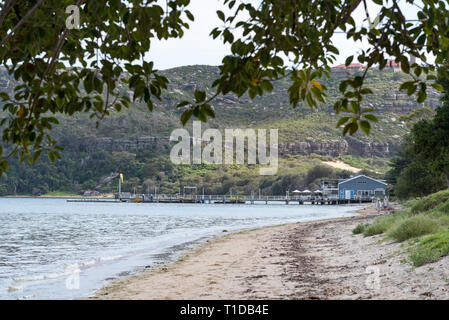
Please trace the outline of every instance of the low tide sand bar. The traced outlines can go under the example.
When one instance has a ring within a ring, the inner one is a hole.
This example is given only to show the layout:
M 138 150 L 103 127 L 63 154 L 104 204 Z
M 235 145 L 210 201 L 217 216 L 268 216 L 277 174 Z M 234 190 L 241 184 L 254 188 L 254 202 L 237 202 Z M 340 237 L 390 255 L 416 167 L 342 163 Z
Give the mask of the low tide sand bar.
M 92 299 L 449 299 L 449 291 L 448 256 L 435 264 L 414 268 L 404 260 L 404 248 L 398 243 L 384 241 L 378 236 L 367 238 L 352 233 L 352 229 L 360 223 L 372 222 L 378 213 L 372 205 L 359 211 L 360 216 L 269 227 L 219 236 L 185 255 L 174 263 L 145 270 L 139 274 L 116 281 L 98 291 Z

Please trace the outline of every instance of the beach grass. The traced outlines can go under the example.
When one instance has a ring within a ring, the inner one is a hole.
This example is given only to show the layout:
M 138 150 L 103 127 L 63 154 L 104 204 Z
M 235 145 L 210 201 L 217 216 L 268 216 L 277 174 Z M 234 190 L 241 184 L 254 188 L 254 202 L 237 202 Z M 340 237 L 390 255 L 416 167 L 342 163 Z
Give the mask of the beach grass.
M 363 233 L 366 227 L 370 225 L 368 224 L 359 224 L 352 230 L 353 234 L 359 234 Z
M 438 261 L 440 258 L 449 254 L 449 190 L 444 190 L 420 199 L 414 199 L 406 202 L 403 206 L 403 210 L 377 218 L 373 223 L 363 226 L 357 226 L 353 231 L 354 234 L 362 233 L 366 237 L 383 234 L 385 238 L 397 242 L 402 242 L 409 241 L 408 245 L 413 245 L 409 258 L 414 266 L 420 266 L 427 263 Z
M 449 231 L 444 231 L 424 237 L 412 250 L 412 254 L 410 255 L 410 259 L 414 266 L 418 267 L 431 262 L 436 262 L 442 257 L 449 255 Z
M 373 223 L 367 226 L 366 227 L 363 233 L 364 236 L 367 237 L 384 233 L 389 230 L 389 228 L 401 219 L 403 219 L 406 214 L 405 212 L 401 211 L 402 212 L 394 213 L 377 218 Z
M 441 230 L 441 227 L 436 219 L 431 218 L 433 217 L 422 215 L 418 215 L 403 219 L 398 221 L 393 225 L 388 227 L 387 237 L 392 239 L 398 242 L 401 242 L 413 238 L 437 232 Z

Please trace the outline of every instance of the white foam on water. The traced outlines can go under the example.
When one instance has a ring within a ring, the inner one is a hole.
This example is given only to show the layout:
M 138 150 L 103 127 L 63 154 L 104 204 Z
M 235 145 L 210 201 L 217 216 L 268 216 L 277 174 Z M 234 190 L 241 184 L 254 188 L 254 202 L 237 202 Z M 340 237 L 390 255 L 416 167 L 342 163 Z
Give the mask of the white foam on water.
M 65 272 L 57 273 L 53 273 L 37 275 L 26 277 L 13 278 L 11 279 L 15 282 L 29 282 L 47 280 L 54 279 L 66 276 L 72 273 L 73 272 L 67 271 L 63 271 Z

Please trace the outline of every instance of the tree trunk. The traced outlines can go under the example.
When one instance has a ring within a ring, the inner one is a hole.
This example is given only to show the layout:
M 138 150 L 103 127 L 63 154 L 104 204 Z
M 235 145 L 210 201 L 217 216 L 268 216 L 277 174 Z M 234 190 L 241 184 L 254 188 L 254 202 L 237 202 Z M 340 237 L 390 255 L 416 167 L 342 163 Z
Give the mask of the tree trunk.
M 444 175 L 445 177 L 448 188 L 449 188 L 449 173 L 445 173 Z

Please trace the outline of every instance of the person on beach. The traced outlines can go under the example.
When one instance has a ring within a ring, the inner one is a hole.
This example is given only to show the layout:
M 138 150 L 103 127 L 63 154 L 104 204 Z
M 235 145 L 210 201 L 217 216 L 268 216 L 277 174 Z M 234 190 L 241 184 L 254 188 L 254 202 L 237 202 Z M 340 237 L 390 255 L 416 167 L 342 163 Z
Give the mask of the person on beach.
M 380 212 L 381 208 L 381 204 L 380 199 L 377 199 L 376 202 L 376 209 L 378 213 Z

